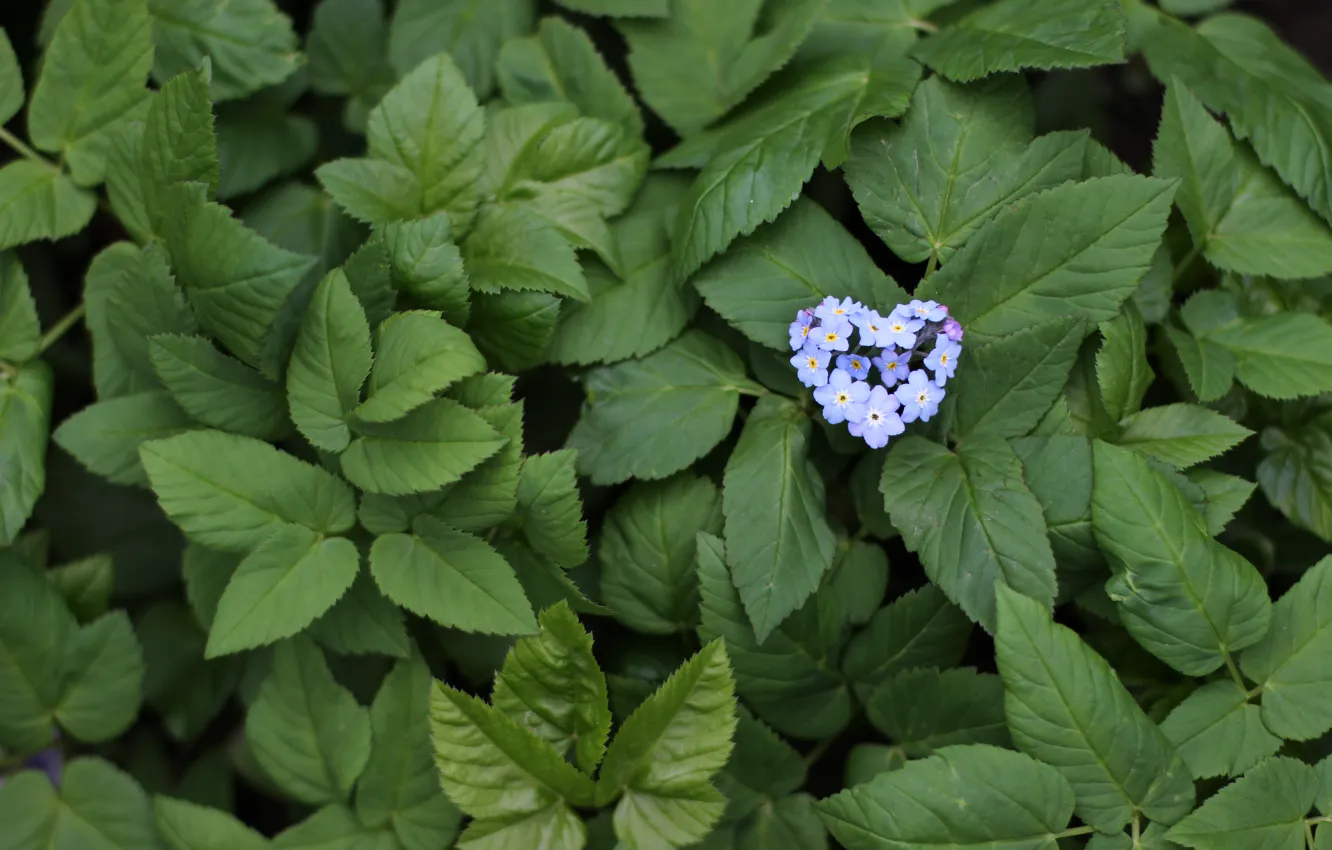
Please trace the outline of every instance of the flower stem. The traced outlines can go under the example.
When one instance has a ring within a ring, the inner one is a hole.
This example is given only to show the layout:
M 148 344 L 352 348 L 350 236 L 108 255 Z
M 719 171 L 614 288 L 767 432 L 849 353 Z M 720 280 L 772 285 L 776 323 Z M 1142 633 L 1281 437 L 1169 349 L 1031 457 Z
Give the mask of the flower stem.
M 80 303 L 59 320 L 40 340 L 38 354 L 44 352 L 56 342 L 75 324 L 84 317 L 86 310 L 86 303 Z
M 39 154 L 16 136 L 7 131 L 4 127 L 0 126 L 0 139 L 15 151 L 24 157 L 54 170 L 59 170 L 57 166 Z

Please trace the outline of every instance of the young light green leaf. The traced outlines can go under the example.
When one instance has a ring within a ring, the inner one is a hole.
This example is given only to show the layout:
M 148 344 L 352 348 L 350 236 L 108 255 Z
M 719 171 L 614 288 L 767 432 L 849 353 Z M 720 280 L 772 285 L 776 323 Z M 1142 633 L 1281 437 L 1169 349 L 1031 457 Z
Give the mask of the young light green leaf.
M 324 534 L 338 534 L 349 530 L 355 522 L 355 504 L 351 488 L 329 473 L 259 441 L 215 431 L 196 431 L 143 444 L 139 454 L 163 511 L 191 538 L 202 544 L 225 551 L 247 551 L 262 542 L 275 527 L 291 522 Z
M 266 850 L 269 846 L 267 839 L 247 826 L 230 814 L 221 810 L 163 796 L 156 796 L 153 800 L 156 829 L 171 850 Z
M 731 246 L 724 255 L 701 270 L 690 281 L 712 308 L 752 340 L 781 351 L 790 351 L 788 329 L 793 315 L 822 301 L 825 296 L 850 297 L 874 309 L 888 310 L 907 299 L 905 291 L 879 270 L 861 244 L 816 202 L 802 197 L 787 213 Z
M 377 584 L 388 597 L 409 610 L 447 626 L 487 634 L 530 634 L 536 631 L 536 620 L 510 565 L 488 543 L 469 534 L 455 530 L 431 516 L 416 518 L 412 534 L 394 533 L 378 537 L 371 549 L 370 566 Z
M 1119 4 L 1110 0 L 1005 0 L 991 6 L 983 7 L 920 43 L 912 54 L 940 74 L 959 82 L 969 82 L 994 73 L 1024 69 L 1079 68 L 1125 62 L 1125 19 Z
M 733 580 L 759 641 L 763 641 L 817 589 L 824 573 L 831 567 L 837 542 L 827 522 L 823 480 L 809 462 L 810 422 L 797 405 L 772 395 L 762 399 L 750 414 L 734 452 L 726 465 L 723 488 L 723 507 L 726 518 L 727 558 Z
M 1087 138 L 1083 133 L 1057 133 L 1032 141 L 1034 108 L 1024 81 L 1003 76 L 966 88 L 935 76 L 918 87 L 902 124 L 883 120 L 865 125 L 854 133 L 845 175 L 866 222 L 897 255 L 912 263 L 931 258 L 946 262 L 984 222 L 1007 205 L 1025 196 L 1081 177 Z
M 78 232 L 88 224 L 96 207 L 95 197 L 79 188 L 67 177 L 55 168 L 27 159 L 11 161 L 0 169 L 0 250 L 39 240 L 57 240 Z
M 1219 327 L 1206 335 L 1206 340 L 1226 348 L 1234 357 L 1235 375 L 1241 383 L 1260 395 L 1271 398 L 1288 399 L 1332 391 L 1332 325 L 1318 316 L 1305 313 L 1284 313 L 1248 318 Z
M 1272 427 L 1263 432 L 1262 441 L 1266 453 L 1258 467 L 1257 475 L 1267 499 L 1295 524 L 1312 532 L 1325 540 L 1332 541 L 1332 415 L 1321 414 L 1292 429 Z
M 1169 841 L 1197 850 L 1238 850 L 1260 846 L 1277 850 L 1298 850 L 1304 846 L 1307 829 L 1305 819 L 1318 793 L 1318 779 L 1312 767 L 1292 758 L 1278 757 L 1264 761 L 1241 778 L 1212 796 L 1195 812 L 1172 827 L 1166 836 Z
M 951 314 L 966 327 L 968 339 L 1001 337 L 1057 316 L 1079 315 L 1095 323 L 1113 318 L 1149 268 L 1167 222 L 1175 183 L 1128 175 L 1068 183 L 1027 198 L 1005 210 L 979 230 L 942 270 L 923 284 L 915 295 L 948 304 Z M 1053 250 L 1053 235 L 1058 234 L 1059 251 Z
M 1230 418 L 1207 408 L 1189 404 L 1178 403 L 1140 410 L 1122 421 L 1123 429 L 1115 442 L 1179 468 L 1185 468 L 1200 463 L 1232 448 L 1254 433 Z
M 355 409 L 354 416 L 364 422 L 385 422 L 398 419 L 431 399 L 436 393 L 463 378 L 484 371 L 486 362 L 466 334 L 431 313 L 412 311 L 394 314 L 377 329 L 374 367 L 370 374 L 366 400 Z
M 53 739 L 51 710 L 62 697 L 65 684 L 60 662 L 78 631 L 77 625 L 56 589 L 37 572 L 6 556 L 0 556 L 0 672 L 0 744 L 8 750 L 26 753 L 49 747 Z
M 1239 776 L 1264 759 L 1275 754 L 1282 745 L 1281 739 L 1268 730 L 1262 721 L 1260 707 L 1250 704 L 1244 690 L 1232 680 L 1210 682 L 1190 695 L 1161 722 L 1161 730 L 1171 742 L 1194 776 L 1199 779 L 1220 776 Z
M 1271 609 L 1266 586 L 1256 569 L 1240 555 L 1211 539 L 1203 520 L 1177 486 L 1144 457 L 1132 451 L 1097 441 L 1094 447 L 1093 523 L 1097 542 L 1116 571 L 1106 588 L 1130 634 L 1154 655 L 1187 675 L 1202 676 L 1219 668 L 1228 661 L 1230 653 L 1256 643 L 1267 632 Z
M 972 622 L 934 585 L 928 584 L 921 588 L 910 591 L 876 612 L 865 629 L 857 633 L 848 644 L 841 663 L 843 673 L 859 687 L 868 692 L 900 671 L 928 667 L 949 668 L 962 660 L 973 628 Z
M 975 436 L 953 451 L 915 436 L 899 440 L 888 456 L 880 484 L 886 508 L 908 547 L 919 554 L 929 576 L 968 616 L 991 632 L 994 628 L 994 589 L 996 580 L 1050 606 L 1056 591 L 1054 558 L 1047 539 L 1041 506 L 1022 481 L 1021 464 L 1011 448 L 1000 439 Z
M 354 696 L 333 678 L 322 652 L 309 638 L 300 637 L 279 644 L 274 652 L 272 668 L 250 708 L 245 723 L 246 740 L 256 761 L 282 789 L 303 802 L 315 805 L 347 800 L 354 782 L 368 762 L 371 745 L 370 713 L 356 702 Z
M 52 435 L 52 439 L 90 471 L 116 484 L 145 485 L 149 482 L 140 460 L 139 447 L 146 441 L 173 436 L 196 428 L 194 422 L 166 392 L 152 392 L 125 396 L 96 403 L 80 411 L 62 423 Z
M 755 636 L 727 568 L 723 541 L 708 532 L 698 533 L 698 577 L 701 599 L 701 621 L 697 632 L 703 641 L 724 639 L 733 660 L 737 690 L 769 724 L 793 737 L 824 739 L 838 733 L 852 717 L 851 691 L 834 666 L 829 647 L 816 640 L 793 617 L 760 643 Z M 818 605 L 818 595 L 806 605 Z
M 607 803 L 622 792 L 613 817 L 616 836 L 631 850 L 687 846 L 704 838 L 723 813 L 724 801 L 710 779 L 725 766 L 731 752 L 736 721 L 736 705 L 729 661 L 723 643 L 714 640 L 683 665 L 624 721 L 611 743 L 597 781 L 597 800 Z M 683 746 L 691 755 L 683 763 L 677 755 Z
M 11 777 L 0 789 L 0 822 L 5 823 L 7 844 L 16 850 L 38 847 L 87 850 L 127 850 L 134 848 L 157 850 L 161 847 L 154 826 L 153 812 L 148 797 L 134 779 L 100 758 L 84 756 L 73 760 L 64 768 L 58 792 L 47 776 L 37 770 L 25 770 Z
M 259 372 L 224 354 L 204 337 L 160 334 L 149 338 L 149 355 L 156 374 L 177 404 L 198 421 L 213 428 L 263 440 L 277 440 L 289 435 L 292 430 L 287 410 L 287 401 L 281 385 L 262 376 Z
M 1147 360 L 1147 330 L 1141 314 L 1133 302 L 1129 301 L 1115 318 L 1100 324 L 1100 330 L 1104 341 L 1096 356 L 1096 373 L 1102 403 L 1110 419 L 1119 421 L 1139 410 L 1144 396 L 1154 377 L 1153 372 Z
M 727 113 L 794 55 L 795 51 L 823 10 L 821 0 L 798 0 L 781 4 L 765 15 L 760 28 L 760 0 L 742 0 L 719 7 L 702 0 L 676 0 L 669 18 L 626 20 L 618 24 L 630 48 L 629 63 L 635 83 L 645 102 L 681 136 L 689 136 Z
M 467 275 L 460 252 L 452 240 L 452 223 L 447 213 L 437 213 L 420 220 L 395 222 L 383 227 L 384 244 L 388 254 L 390 272 L 394 286 L 410 295 L 426 308 L 443 311 L 445 319 L 457 327 L 466 324 L 469 312 Z
M 497 710 L 531 731 L 563 754 L 574 751 L 579 768 L 590 775 L 601 761 L 611 723 L 605 679 L 592 653 L 592 639 L 568 605 L 562 602 L 539 615 L 540 635 L 519 640 L 510 652 L 495 682 L 492 703 Z
M 184 71 L 169 80 L 153 98 L 147 108 L 137 170 L 141 183 L 142 200 L 149 223 L 157 233 L 162 231 L 166 191 L 175 183 L 191 181 L 206 185 L 211 195 L 217 191 L 220 174 L 218 152 L 210 94 L 210 75 L 205 69 Z
M 1118 831 L 1138 813 L 1168 825 L 1192 811 L 1196 797 L 1189 772 L 1166 738 L 1140 708 L 1104 659 L 1088 648 L 1074 632 L 1053 622 L 1043 605 L 1003 586 L 997 588 L 998 612 L 996 647 L 999 670 L 1005 685 L 1005 707 L 1012 738 L 1019 749 L 1059 770 L 1075 791 L 1079 817 L 1102 832 Z
M 309 631 L 312 637 L 334 652 L 345 655 L 375 654 L 401 658 L 409 657 L 411 645 L 405 626 L 401 610 L 381 593 L 367 570 L 361 570 L 345 594 L 330 608 L 310 624 Z
M 1332 693 L 1332 680 L 1321 661 L 1332 642 L 1332 557 L 1326 557 L 1307 571 L 1301 578 L 1273 607 L 1271 628 L 1265 637 L 1240 655 L 1240 665 L 1246 676 L 1262 685 L 1262 716 L 1267 728 L 1286 739 L 1305 740 L 1317 737 L 1332 727 L 1332 713 L 1329 709 L 1328 695 Z
M 69 734 L 81 741 L 93 743 L 109 740 L 125 732 L 138 715 L 145 672 L 144 656 L 128 616 L 124 611 L 114 611 L 81 628 L 66 645 L 63 663 L 66 678 L 59 702 L 53 706 L 54 717 Z
M 1064 831 L 1074 811 L 1074 796 L 1068 782 L 1055 769 L 1022 754 L 984 745 L 948 747 L 928 759 L 916 761 L 815 804 L 824 825 L 849 850 L 875 850 L 886 847 L 936 847 L 942 850 L 965 850 L 1001 846 L 1029 850 L 1055 846 L 1054 836 Z
M 323 164 L 317 168 L 315 174 L 321 186 L 348 215 L 357 220 L 369 224 L 388 224 L 398 220 L 415 218 L 420 212 L 420 189 L 413 173 L 398 164 L 365 158 L 344 158 Z
M 25 100 L 25 91 L 22 72 L 7 33 L 0 32 L 0 126 L 6 123 L 21 110 Z
M 40 352 L 41 326 L 25 270 L 16 255 L 12 253 L 2 253 L 0 257 L 0 360 L 21 363 L 34 357 Z
M 462 72 L 457 85 L 470 88 L 483 98 L 490 95 L 494 82 L 494 70 L 501 45 L 532 30 L 535 16 L 531 0 L 508 0 L 478 5 L 467 0 L 405 0 L 397 5 L 390 26 L 388 52 L 393 68 L 400 74 L 406 74 L 443 49 Z
M 49 431 L 54 376 L 47 365 L 39 360 L 30 362 L 0 380 L 0 546 L 8 546 L 17 539 L 46 483 L 45 457 Z
M 336 603 L 354 582 L 359 569 L 359 557 L 355 545 L 345 538 L 326 538 L 300 525 L 288 525 L 277 529 L 244 559 L 228 584 L 219 602 L 210 630 L 205 657 L 212 658 L 272 643 L 297 634 Z
M 758 394 L 762 389 L 745 377 L 742 361 L 726 344 L 700 331 L 691 331 L 647 358 L 595 370 L 584 379 L 589 401 L 567 444 L 579 450 L 579 471 L 597 484 L 617 483 L 631 478 L 660 479 L 682 470 L 712 449 L 731 431 L 741 392 Z
M 586 302 L 591 298 L 573 247 L 553 225 L 524 206 L 509 204 L 487 206 L 479 216 L 476 226 L 462 244 L 461 249 L 471 288 L 480 292 L 496 294 L 506 290 L 522 292 L 548 292 Z
M 697 533 L 719 534 L 722 529 L 721 499 L 717 487 L 708 479 L 686 472 L 661 482 L 640 482 L 632 486 L 607 513 L 597 548 L 601 569 L 601 598 L 619 620 L 635 630 L 651 634 L 668 634 L 693 628 L 697 621 L 698 587 L 695 569 Z
M 456 481 L 504 446 L 506 439 L 474 412 L 448 399 L 436 398 L 401 419 L 387 423 L 357 423 L 356 430 L 359 435 L 341 456 L 342 470 L 346 478 L 362 490 L 390 495 L 431 492 Z
M 205 56 L 211 60 L 212 71 L 211 90 L 218 101 L 239 99 L 266 87 L 281 83 L 294 73 L 303 61 L 291 21 L 272 0 L 203 0 L 184 5 L 168 0 L 148 0 L 154 23 L 153 77 L 161 84 L 180 73 L 197 68 Z
M 33 89 L 28 111 L 28 131 L 35 148 L 57 154 L 69 164 L 74 180 L 82 185 L 94 185 L 104 178 L 107 150 L 107 129 L 142 106 L 149 95 L 145 85 L 153 57 L 150 18 L 145 0 L 78 0 L 62 18 L 44 55 L 41 73 Z
M 575 467 L 577 453 L 569 448 L 552 453 L 530 456 L 524 460 L 517 488 L 517 521 L 523 535 L 531 547 L 562 568 L 569 569 L 584 563 L 588 557 L 586 522 L 582 519 L 582 505 L 578 489 Z
M 1221 269 L 1244 274 L 1270 275 L 1279 278 L 1310 278 L 1332 270 L 1332 228 L 1318 218 L 1292 190 L 1287 188 L 1274 173 L 1260 165 L 1248 150 L 1235 144 L 1227 131 L 1182 84 L 1169 86 L 1161 128 L 1154 152 L 1154 172 L 1157 176 L 1181 178 L 1181 187 L 1176 201 L 1184 214 L 1195 244 L 1209 262 Z
M 1003 684 L 998 676 L 976 672 L 971 667 L 946 670 L 928 669 L 904 670 L 876 687 L 867 698 L 866 710 L 871 723 L 898 746 L 910 758 L 924 758 L 943 747 L 967 744 L 989 744 L 1000 747 L 1011 746 L 1003 708 Z
M 336 453 L 348 448 L 352 435 L 347 422 L 360 403 L 361 388 L 371 368 L 370 330 L 364 311 L 342 270 L 334 270 L 323 279 L 316 289 L 302 323 L 287 374 L 287 394 L 293 420 L 302 434 L 317 448 Z

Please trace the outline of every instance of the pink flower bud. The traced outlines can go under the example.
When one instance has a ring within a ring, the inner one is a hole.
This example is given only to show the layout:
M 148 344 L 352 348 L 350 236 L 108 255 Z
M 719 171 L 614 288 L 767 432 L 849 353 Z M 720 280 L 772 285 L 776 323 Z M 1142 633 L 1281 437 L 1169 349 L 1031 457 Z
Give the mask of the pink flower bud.
M 949 317 L 944 320 L 942 331 L 947 338 L 952 341 L 957 342 L 963 340 L 964 332 L 962 326 L 953 317 Z

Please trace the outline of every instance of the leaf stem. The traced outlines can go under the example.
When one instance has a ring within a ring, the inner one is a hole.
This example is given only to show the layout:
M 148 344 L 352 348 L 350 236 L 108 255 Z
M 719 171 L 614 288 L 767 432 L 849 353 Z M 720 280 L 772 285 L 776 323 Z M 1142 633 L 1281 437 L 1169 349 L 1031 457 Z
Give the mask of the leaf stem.
M 12 134 L 2 126 L 0 126 L 0 141 L 4 142 L 15 151 L 24 157 L 58 172 L 59 167 L 39 154 L 16 136 Z
M 1195 245 L 1187 255 L 1178 263 L 1172 268 L 1172 284 L 1179 279 L 1182 274 L 1186 271 L 1200 255 L 1202 250 L 1201 245 Z
M 1068 838 L 1091 834 L 1096 830 L 1089 826 L 1081 826 L 1083 827 L 1072 828 L 1056 834 L 1051 834 L 1049 837 L 1056 839 Z
M 807 769 L 819 761 L 826 753 L 838 736 L 834 736 L 821 740 L 805 755 L 804 760 Z
M 937 252 L 932 251 L 927 264 L 923 279 L 928 279 L 937 269 L 939 265 L 939 258 Z
M 1135 810 L 1131 824 L 1131 837 L 1133 850 L 1139 850 L 1141 843 L 1141 814 Z
M 1240 690 L 1246 694 L 1246 701 L 1249 697 L 1249 691 L 1236 665 L 1230 652 L 1226 649 L 1222 647 L 1222 652 L 1227 671 Z
M 935 33 L 939 30 L 938 26 L 928 21 L 917 19 L 912 19 L 907 24 L 914 29 L 929 33 Z
M 82 302 L 64 316 L 49 330 L 43 336 L 40 341 L 38 354 L 44 352 L 56 342 L 72 327 L 86 315 L 86 304 Z

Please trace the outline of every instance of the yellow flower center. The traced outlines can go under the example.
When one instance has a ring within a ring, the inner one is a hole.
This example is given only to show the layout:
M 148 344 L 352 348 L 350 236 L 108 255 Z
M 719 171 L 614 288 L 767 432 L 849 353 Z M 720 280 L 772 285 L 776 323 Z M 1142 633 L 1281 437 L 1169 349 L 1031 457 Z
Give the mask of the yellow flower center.
M 810 326 L 802 326 L 801 330 L 801 334 L 802 338 L 808 336 L 810 330 Z
M 817 359 L 813 357 L 809 357 L 807 361 L 808 368 L 813 369 L 818 368 L 819 364 Z
M 838 393 L 836 401 L 840 404 L 846 404 L 849 400 L 849 396 L 845 393 Z
M 946 365 L 948 362 L 949 356 L 945 353 L 940 355 L 939 361 L 941 365 Z
M 918 394 L 918 404 L 922 404 L 926 403 L 927 397 L 927 393 L 923 391 Z
M 892 325 L 892 330 L 895 332 L 900 332 L 904 331 L 904 324 L 899 322 Z
M 829 342 L 834 342 L 839 339 L 839 335 L 835 332 L 830 332 L 825 335 L 825 340 Z

